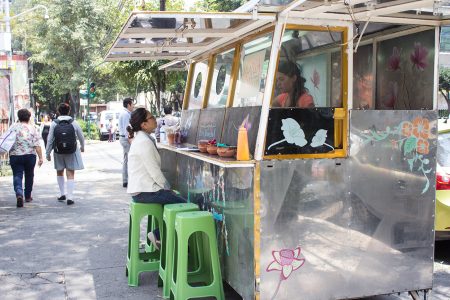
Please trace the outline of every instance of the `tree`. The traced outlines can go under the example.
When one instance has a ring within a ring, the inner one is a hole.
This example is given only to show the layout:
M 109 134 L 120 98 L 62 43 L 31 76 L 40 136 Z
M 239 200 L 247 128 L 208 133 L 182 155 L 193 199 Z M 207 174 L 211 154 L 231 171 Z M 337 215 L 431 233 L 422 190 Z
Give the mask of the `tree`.
M 450 68 L 441 68 L 439 78 L 439 90 L 445 99 L 447 103 L 449 112 L 450 110 Z
M 26 32 L 31 33 L 37 38 L 27 41 L 26 48 L 33 53 L 31 61 L 39 66 L 35 75 L 35 87 L 38 91 L 39 102 L 57 101 L 67 101 L 72 105 L 73 113 L 77 114 L 79 107 L 78 95 L 80 86 L 84 86 L 87 75 L 91 67 L 101 61 L 106 43 L 110 43 L 113 37 L 111 33 L 114 28 L 119 27 L 122 22 L 119 11 L 116 7 L 110 5 L 108 0 L 87 1 L 83 0 L 41 0 L 33 4 L 43 4 L 48 7 L 50 19 L 46 20 L 40 18 L 32 19 L 23 25 Z M 52 97 L 61 96 L 58 100 L 45 98 L 50 90 Z M 18 39 L 27 40 L 18 32 Z M 40 85 L 51 85 L 46 87 Z
M 229 12 L 235 10 L 246 2 L 246 0 L 200 0 L 195 2 L 195 9 L 205 11 L 212 11 Z

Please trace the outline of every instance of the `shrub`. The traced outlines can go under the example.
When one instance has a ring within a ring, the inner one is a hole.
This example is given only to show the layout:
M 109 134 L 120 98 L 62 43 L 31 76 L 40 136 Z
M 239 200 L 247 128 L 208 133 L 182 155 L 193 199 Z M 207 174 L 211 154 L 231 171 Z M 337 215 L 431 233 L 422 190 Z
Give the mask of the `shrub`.
M 98 129 L 95 123 L 95 122 L 90 121 L 90 139 L 92 140 L 99 140 L 99 134 Z M 82 129 L 84 135 L 86 139 L 89 139 L 88 136 L 88 131 L 87 122 L 81 119 L 78 119 L 77 121 Z

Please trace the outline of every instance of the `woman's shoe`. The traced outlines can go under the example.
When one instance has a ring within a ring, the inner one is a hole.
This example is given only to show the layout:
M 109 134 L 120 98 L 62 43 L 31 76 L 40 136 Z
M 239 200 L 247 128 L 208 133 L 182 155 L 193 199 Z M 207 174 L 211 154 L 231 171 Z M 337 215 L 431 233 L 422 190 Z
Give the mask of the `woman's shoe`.
M 65 201 L 66 200 L 66 196 L 64 195 L 61 196 L 56 199 L 59 201 Z
M 16 195 L 17 204 L 18 209 L 19 207 L 23 207 L 23 196 L 19 196 L 21 195 L 17 196 Z
M 148 235 L 148 237 L 153 246 L 158 250 L 160 249 L 161 241 L 157 239 L 154 233 L 153 232 L 149 232 Z
M 73 200 L 68 199 L 67 201 L 67 205 L 71 205 L 75 203 Z

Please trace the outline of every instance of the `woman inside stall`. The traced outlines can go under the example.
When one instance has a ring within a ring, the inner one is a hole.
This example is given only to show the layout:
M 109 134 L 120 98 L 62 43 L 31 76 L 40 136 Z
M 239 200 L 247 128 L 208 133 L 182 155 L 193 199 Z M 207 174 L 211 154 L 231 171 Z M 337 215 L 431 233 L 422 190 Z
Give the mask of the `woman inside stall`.
M 305 87 L 306 80 L 302 77 L 299 69 L 295 63 L 290 61 L 280 61 L 277 74 L 276 86 L 280 93 L 274 100 L 272 107 L 288 107 L 309 108 L 313 108 L 315 107 L 313 98 Z
M 131 194 L 133 202 L 142 203 L 153 203 L 165 205 L 166 204 L 182 203 L 187 202 L 170 190 L 169 184 L 161 170 L 161 159 L 155 141 L 150 134 L 156 129 L 157 125 L 155 117 L 146 109 L 141 107 L 133 111 L 130 118 L 130 124 L 127 128 L 129 135 L 129 139 L 133 139 L 128 156 L 128 181 L 127 192 Z M 158 229 L 148 234 L 148 238 L 157 249 L 159 249 L 160 239 Z

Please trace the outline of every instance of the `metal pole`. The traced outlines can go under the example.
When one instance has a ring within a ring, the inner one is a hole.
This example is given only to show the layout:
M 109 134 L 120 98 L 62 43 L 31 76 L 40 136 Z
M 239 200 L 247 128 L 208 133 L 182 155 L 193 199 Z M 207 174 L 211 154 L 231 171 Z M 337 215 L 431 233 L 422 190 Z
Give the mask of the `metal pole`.
M 9 95 L 10 115 L 10 122 L 11 124 L 15 122 L 14 98 L 12 85 L 13 81 L 12 66 L 12 56 L 11 39 L 10 16 L 9 0 L 3 0 L 4 5 L 5 17 L 4 16 L 5 22 L 5 43 L 6 41 L 5 49 L 7 53 L 7 68 L 9 76 Z
M 86 92 L 87 90 L 87 127 L 88 139 L 91 139 L 90 128 L 90 93 L 89 89 L 90 85 L 90 73 L 87 78 L 87 87 Z

